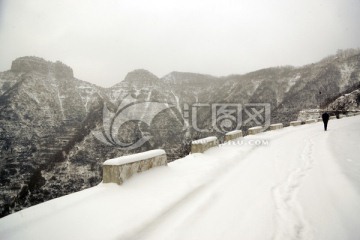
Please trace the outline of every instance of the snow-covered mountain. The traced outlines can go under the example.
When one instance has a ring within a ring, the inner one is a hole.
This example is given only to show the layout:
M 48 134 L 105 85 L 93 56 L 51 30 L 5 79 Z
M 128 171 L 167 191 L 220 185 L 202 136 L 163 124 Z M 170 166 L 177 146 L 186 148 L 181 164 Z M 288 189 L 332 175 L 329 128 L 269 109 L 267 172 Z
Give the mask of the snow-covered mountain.
M 0 135 L 1 161 L 0 200 L 1 212 L 8 213 L 11 209 L 17 209 L 37 203 L 53 197 L 63 195 L 60 191 L 63 188 L 72 191 L 78 190 L 74 184 L 62 181 L 62 176 L 55 173 L 51 174 L 56 184 L 50 189 L 44 189 L 45 193 L 38 196 L 37 189 L 42 188 L 47 180 L 43 175 L 48 168 L 51 172 L 58 162 L 63 160 L 64 151 L 72 145 L 76 139 L 81 139 L 83 134 L 88 134 L 83 128 L 87 118 L 92 115 L 101 98 L 101 89 L 89 83 L 75 79 L 71 68 L 59 62 L 54 63 L 46 61 L 40 58 L 30 57 L 24 57 L 15 60 L 12 64 L 11 70 L 4 72 L 0 74 L 2 94 L 0 98 Z M 89 173 L 96 176 L 99 182 L 99 175 L 89 170 Z M 87 176 L 86 181 L 91 177 Z
M 190 106 L 195 103 L 270 103 L 272 111 L 272 122 L 288 122 L 296 119 L 299 111 L 308 108 L 315 108 L 328 98 L 335 97 L 344 90 L 360 82 L 360 50 L 355 50 L 342 51 L 319 62 L 301 67 L 279 67 L 264 69 L 243 75 L 232 75 L 224 77 L 216 77 L 204 74 L 173 72 L 161 78 L 146 70 L 136 70 L 128 74 L 124 80 L 110 88 L 102 88 L 75 78 L 71 68 L 60 62 L 53 63 L 37 57 L 24 57 L 14 60 L 10 70 L 0 73 L 0 216 L 7 215 L 13 211 L 92 186 L 101 181 L 101 163 L 107 159 L 122 155 L 154 148 L 165 148 L 170 160 L 177 159 L 187 154 L 190 140 L 215 134 L 208 111 L 200 111 L 199 124 L 211 131 L 204 133 L 197 132 L 187 123 L 183 113 L 185 105 Z M 127 150 L 105 144 L 94 137 L 93 132 L 104 133 L 104 108 L 111 113 L 117 112 L 120 105 L 130 101 L 166 103 L 170 106 L 155 116 L 150 125 L 142 123 L 155 111 L 151 106 L 143 105 L 141 109 L 134 106 L 133 110 L 142 113 L 137 121 L 129 121 L 115 134 L 124 142 L 133 142 L 141 139 L 144 134 L 151 135 L 151 139 L 137 149 Z

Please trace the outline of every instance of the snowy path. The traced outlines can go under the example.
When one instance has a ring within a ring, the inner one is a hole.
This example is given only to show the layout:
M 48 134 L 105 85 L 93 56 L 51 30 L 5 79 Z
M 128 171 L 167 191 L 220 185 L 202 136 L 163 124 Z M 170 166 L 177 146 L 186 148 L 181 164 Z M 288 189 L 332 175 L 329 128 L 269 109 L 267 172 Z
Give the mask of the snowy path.
M 274 240 L 287 239 L 313 239 L 312 236 L 311 231 L 306 220 L 303 215 L 302 207 L 296 197 L 298 190 L 301 185 L 301 181 L 302 179 L 312 167 L 314 160 L 312 156 L 312 151 L 313 143 L 308 139 L 300 157 L 301 162 L 299 167 L 290 172 L 286 179 L 275 186 L 272 192 L 273 194 L 273 199 L 275 203 L 275 233 Z
M 343 189 L 334 187 L 327 192 L 325 196 L 310 200 L 307 204 L 311 204 L 315 200 L 319 204 L 333 202 L 340 204 L 350 195 L 350 205 L 342 207 L 354 211 L 347 221 L 348 226 L 341 227 L 343 219 L 339 217 L 324 223 L 324 232 L 318 232 L 316 222 L 309 222 L 307 215 L 304 211 L 302 202 L 298 195 L 301 188 L 304 195 L 309 197 L 306 184 L 311 184 L 315 180 L 311 174 L 311 170 L 325 172 L 324 168 L 335 169 L 340 172 L 336 156 L 322 153 L 331 151 L 332 144 L 336 145 L 340 141 L 346 141 L 346 139 L 328 138 L 348 128 L 352 131 L 358 129 L 357 139 L 360 140 L 360 129 L 357 125 L 349 126 L 340 121 L 332 123 L 341 123 L 326 133 L 322 129 L 321 123 L 282 130 L 277 132 L 259 134 L 262 138 L 270 135 L 270 147 L 260 147 L 244 157 L 242 162 L 238 162 L 236 167 L 224 176 L 218 176 L 218 180 L 211 184 L 216 186 L 209 187 L 196 195 L 192 194 L 192 199 L 182 203 L 182 206 L 177 209 L 173 209 L 173 215 L 168 214 L 165 218 L 154 222 L 152 228 L 148 228 L 129 239 L 272 239 L 277 240 L 284 239 L 357 239 L 360 233 L 356 228 L 360 226 L 360 200 L 359 195 L 355 194 L 355 189 L 360 187 L 349 182 L 345 176 L 337 176 L 337 181 L 343 181 L 349 189 L 349 195 L 340 196 Z M 329 212 L 336 212 L 332 205 L 325 209 L 319 213 L 318 217 L 322 218 Z M 325 156 L 326 164 L 316 163 L 319 154 Z M 316 179 L 322 189 L 326 179 Z M 333 198 L 332 191 L 338 192 L 339 197 Z M 334 233 L 331 221 L 337 222 Z M 359 155 L 355 160 L 360 163 Z M 332 176 L 324 174 L 324 178 Z M 312 213 L 318 209 L 311 209 Z M 316 164 L 318 169 L 313 170 Z M 347 232 L 346 228 L 353 229 Z M 302 180 L 309 179 L 307 183 Z M 324 142 L 329 146 L 323 146 Z M 352 218 L 353 222 L 348 220 Z
M 329 121 L 329 130 L 324 132 L 321 123 L 286 128 L 243 138 L 243 145 L 225 146 L 211 149 L 203 154 L 194 154 L 172 163 L 167 167 L 158 168 L 133 177 L 121 187 L 111 184 L 101 184 L 96 187 L 42 204 L 11 215 L 0 220 L 0 239 L 150 239 L 197 239 L 201 240 L 224 239 L 229 240 L 234 239 L 305 240 L 358 239 L 360 235 L 360 116 Z M 270 144 L 262 146 L 256 146 L 250 141 L 260 139 Z

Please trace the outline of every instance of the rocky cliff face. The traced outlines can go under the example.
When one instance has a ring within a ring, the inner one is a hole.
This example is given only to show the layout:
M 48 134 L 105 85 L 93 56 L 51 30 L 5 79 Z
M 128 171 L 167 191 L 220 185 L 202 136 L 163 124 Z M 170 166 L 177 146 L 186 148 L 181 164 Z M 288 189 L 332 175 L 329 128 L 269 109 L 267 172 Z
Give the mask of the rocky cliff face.
M 59 61 L 53 63 L 37 57 L 22 57 L 17 59 L 12 62 L 11 71 L 17 73 L 23 73 L 36 72 L 42 74 L 47 74 L 51 73 L 57 77 L 55 78 L 73 78 L 73 70 L 68 66 Z
M 15 210 L 44 201 L 44 197 L 38 197 L 36 191 L 46 183 L 46 179 L 42 175 L 47 168 L 52 169 L 61 156 L 64 149 L 72 140 L 77 138 L 83 123 L 91 111 L 91 107 L 96 105 L 97 98 L 101 98 L 101 89 L 88 83 L 74 79 L 72 69 L 60 62 L 52 63 L 36 57 L 25 57 L 14 60 L 11 70 L 0 74 L 1 83 L 3 91 L 0 97 L 0 146 L 1 150 L 0 157 L 0 207 L 3 215 Z M 50 194 L 45 199 L 51 198 Z
M 360 109 L 360 88 L 349 93 L 344 94 L 339 97 L 334 101 L 327 106 L 327 109 L 334 111 L 344 112 L 348 112 L 359 111 Z
M 106 159 L 156 148 L 165 148 L 170 161 L 178 158 L 188 153 L 191 139 L 217 134 L 211 121 L 211 111 L 205 108 L 198 111 L 197 124 L 207 132 L 199 132 L 190 124 L 192 104 L 231 103 L 270 103 L 272 111 L 272 122 L 288 122 L 296 119 L 299 111 L 308 108 L 316 108 L 327 99 L 336 96 L 342 91 L 360 82 L 360 51 L 350 51 L 329 57 L 317 63 L 298 68 L 290 67 L 281 67 L 265 69 L 243 75 L 233 75 L 225 77 L 215 77 L 201 74 L 172 72 L 161 79 L 146 70 L 136 70 L 128 74 L 124 81 L 110 88 L 105 89 L 74 78 L 72 69 L 61 62 L 51 62 L 35 57 L 23 57 L 15 60 L 10 70 L 0 74 L 0 215 L 4 216 L 10 213 L 35 204 L 98 184 L 101 180 L 101 165 Z M 119 143 L 130 144 L 140 141 L 145 137 L 147 141 L 135 149 L 119 147 Z M 136 113 L 136 119 L 120 119 L 126 112 L 130 117 Z M 121 127 L 117 128 L 112 125 L 115 121 L 122 122 Z

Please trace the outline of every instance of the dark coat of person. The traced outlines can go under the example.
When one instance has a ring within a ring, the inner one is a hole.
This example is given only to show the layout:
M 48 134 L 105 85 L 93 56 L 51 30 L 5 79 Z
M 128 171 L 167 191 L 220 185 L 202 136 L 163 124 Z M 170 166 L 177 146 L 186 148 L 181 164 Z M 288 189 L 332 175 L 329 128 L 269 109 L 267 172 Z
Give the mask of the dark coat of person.
M 322 119 L 324 124 L 324 128 L 326 132 L 327 130 L 327 125 L 330 117 L 328 113 L 326 112 L 322 114 Z

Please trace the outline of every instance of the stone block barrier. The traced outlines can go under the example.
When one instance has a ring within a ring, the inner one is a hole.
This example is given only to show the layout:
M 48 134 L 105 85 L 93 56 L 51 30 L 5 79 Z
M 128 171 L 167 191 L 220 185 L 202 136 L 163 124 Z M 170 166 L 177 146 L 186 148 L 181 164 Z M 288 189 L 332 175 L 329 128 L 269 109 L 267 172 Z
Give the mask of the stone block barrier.
M 205 138 L 204 138 L 193 141 L 192 140 L 191 147 L 191 153 L 202 153 L 209 149 L 210 148 L 215 147 L 219 145 L 219 141 L 218 141 L 217 137 L 213 136 Z
M 250 135 L 254 135 L 259 133 L 263 131 L 263 127 L 261 126 L 258 126 L 254 127 L 248 129 L 248 134 Z
M 298 126 L 302 124 L 301 121 L 292 121 L 291 123 L 290 121 L 290 126 Z
M 161 149 L 157 150 L 152 150 L 144 152 L 121 157 L 107 160 L 103 164 L 103 183 L 116 183 L 120 185 L 127 179 L 136 173 L 143 172 L 149 169 L 159 166 L 167 166 L 167 159 L 165 151 Z
M 283 123 L 279 123 L 275 124 L 271 124 L 269 127 L 269 130 L 276 130 L 284 128 L 283 127 Z
M 294 126 L 300 126 L 301 125 L 301 121 L 292 121 L 291 123 L 290 121 L 290 126 L 296 127 Z
M 336 116 L 330 116 L 330 119 L 336 119 Z
M 225 140 L 225 142 L 233 140 L 238 138 L 243 137 L 243 135 L 242 130 L 235 130 L 230 132 L 229 132 L 225 134 L 224 142 Z
M 305 121 L 305 124 L 310 124 L 315 123 L 318 121 L 315 119 L 309 119 Z

